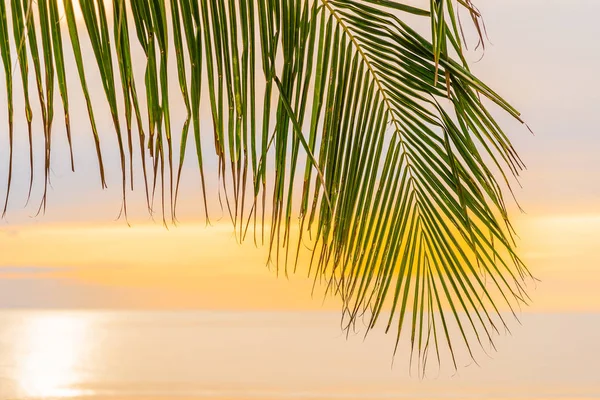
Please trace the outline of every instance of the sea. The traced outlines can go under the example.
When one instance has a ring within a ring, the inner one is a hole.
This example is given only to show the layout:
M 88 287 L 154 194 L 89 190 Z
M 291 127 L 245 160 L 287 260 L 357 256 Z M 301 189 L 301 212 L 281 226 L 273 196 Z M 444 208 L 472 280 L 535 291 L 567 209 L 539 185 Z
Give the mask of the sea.
M 413 373 L 403 346 L 393 358 L 395 336 L 377 328 L 365 337 L 364 331 L 343 332 L 340 325 L 340 314 L 333 312 L 140 311 L 2 310 L 0 314 L 0 399 L 187 399 L 225 399 L 229 400 L 262 399 L 535 399 L 600 399 L 600 314 L 523 314 L 510 333 L 497 338 L 497 350 L 487 352 L 475 362 L 458 365 L 456 370 L 440 368 L 436 373 L 423 377 Z

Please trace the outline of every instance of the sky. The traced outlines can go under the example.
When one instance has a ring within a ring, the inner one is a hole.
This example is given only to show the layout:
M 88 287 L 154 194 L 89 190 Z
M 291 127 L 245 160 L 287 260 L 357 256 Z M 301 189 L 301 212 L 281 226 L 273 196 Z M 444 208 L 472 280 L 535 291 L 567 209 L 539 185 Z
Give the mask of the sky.
M 130 228 L 123 219 L 116 220 L 120 207 L 120 183 L 117 163 L 113 162 L 108 171 L 109 190 L 101 190 L 85 106 L 76 84 L 71 96 L 76 173 L 69 172 L 65 134 L 57 108 L 54 146 L 58 155 L 52 169 L 52 182 L 46 214 L 36 216 L 36 200 L 24 208 L 28 179 L 26 154 L 22 151 L 15 159 L 14 197 L 8 215 L 0 223 L 0 308 L 56 308 L 229 309 L 335 309 L 338 305 L 334 299 L 323 302 L 319 292 L 311 297 L 312 281 L 302 273 L 285 278 L 265 266 L 268 250 L 248 244 L 238 245 L 226 217 L 214 206 L 213 226 L 205 227 L 194 165 L 186 169 L 180 197 L 180 225 L 167 229 L 147 217 L 140 189 L 131 198 Z M 481 51 L 467 53 L 476 74 L 520 110 L 534 134 L 498 112 L 498 116 L 527 166 L 515 193 L 525 214 L 512 205 L 511 214 L 517 231 L 519 252 L 539 282 L 530 286 L 533 303 L 525 312 L 600 312 L 600 256 L 596 248 L 600 238 L 600 136 L 597 131 L 600 124 L 600 75 L 600 53 L 594 50 L 600 29 L 594 18 L 600 10 L 600 3 L 594 0 L 482 0 L 477 3 L 483 13 L 490 42 L 481 61 Z M 99 80 L 92 75 L 89 82 L 102 135 L 113 135 Z M 173 120 L 183 121 L 182 106 L 173 94 Z M 6 126 L 5 98 L 0 98 L 0 124 Z M 6 165 L 0 166 L 0 189 L 6 186 Z M 73 61 L 67 58 L 67 74 L 77 73 Z M 21 115 L 16 124 L 17 131 L 27 128 Z M 26 146 L 26 135 L 19 135 L 16 146 Z M 37 184 L 32 198 L 39 199 L 42 185 Z M 22 99 L 16 99 L 15 110 L 22 112 Z M 1 146 L 0 159 L 6 161 L 6 146 Z M 216 182 L 209 182 L 209 191 L 215 191 Z M 204 118 L 207 132 L 211 121 Z

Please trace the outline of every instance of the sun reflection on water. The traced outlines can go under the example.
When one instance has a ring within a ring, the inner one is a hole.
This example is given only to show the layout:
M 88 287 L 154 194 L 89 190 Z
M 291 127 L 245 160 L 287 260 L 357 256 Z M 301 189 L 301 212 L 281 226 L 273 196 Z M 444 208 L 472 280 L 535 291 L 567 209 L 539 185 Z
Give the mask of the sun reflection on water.
M 30 397 L 73 397 L 83 395 L 82 391 L 74 388 L 73 384 L 79 381 L 83 359 L 84 342 L 89 330 L 88 322 L 80 315 L 66 313 L 62 314 L 35 315 L 35 317 L 26 319 L 22 338 L 24 347 L 23 357 L 19 362 L 18 382 L 25 394 Z

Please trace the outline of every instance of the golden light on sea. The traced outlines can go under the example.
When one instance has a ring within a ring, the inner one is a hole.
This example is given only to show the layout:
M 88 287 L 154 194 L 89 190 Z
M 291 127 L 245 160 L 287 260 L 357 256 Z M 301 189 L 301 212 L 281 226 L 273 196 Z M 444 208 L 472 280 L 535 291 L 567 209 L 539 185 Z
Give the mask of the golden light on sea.
M 73 389 L 71 385 L 79 379 L 77 365 L 81 365 L 85 339 L 88 334 L 88 327 L 85 319 L 75 314 L 62 313 L 58 314 L 39 315 L 34 318 L 27 318 L 24 322 L 22 345 L 25 350 L 23 359 L 19 360 L 18 383 L 27 397 L 53 397 L 60 398 L 86 395 L 80 390 Z

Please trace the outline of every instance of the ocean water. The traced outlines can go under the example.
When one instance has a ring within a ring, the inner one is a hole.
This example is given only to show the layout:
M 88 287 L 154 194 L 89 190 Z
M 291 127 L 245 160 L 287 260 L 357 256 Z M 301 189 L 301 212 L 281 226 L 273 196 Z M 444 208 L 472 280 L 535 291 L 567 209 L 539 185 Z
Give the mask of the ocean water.
M 395 338 L 376 331 L 364 341 L 362 333 L 346 338 L 340 331 L 338 314 L 327 312 L 173 312 L 31 311 L 0 311 L 0 399 L 163 399 L 172 398 L 195 399 L 554 399 L 600 399 L 600 314 L 524 314 L 510 336 L 497 339 L 498 352 L 482 358 L 477 365 L 460 365 L 458 373 L 440 371 L 437 375 L 421 379 L 409 376 L 405 354 L 400 351 L 392 368 L 391 355 Z

